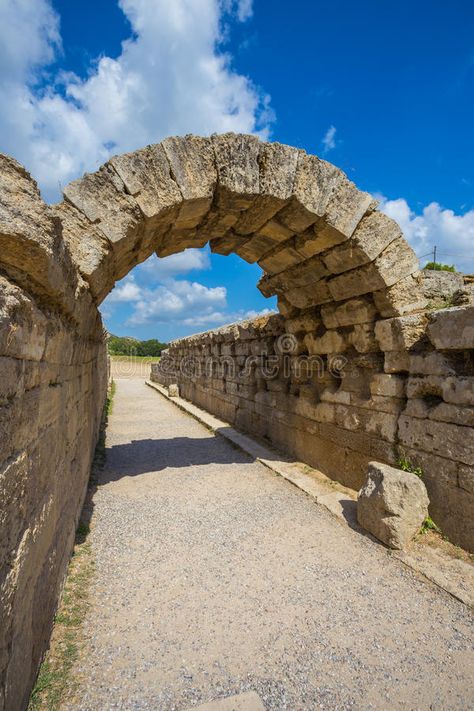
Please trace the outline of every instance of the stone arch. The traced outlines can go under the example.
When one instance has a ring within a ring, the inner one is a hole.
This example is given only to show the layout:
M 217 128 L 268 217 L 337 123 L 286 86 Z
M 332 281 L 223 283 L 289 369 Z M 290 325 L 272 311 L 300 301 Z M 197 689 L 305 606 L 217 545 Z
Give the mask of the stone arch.
M 0 610 L 5 647 L 0 649 L 0 708 L 24 708 L 44 649 L 86 487 L 107 386 L 106 349 L 98 306 L 120 278 L 155 252 L 161 257 L 209 242 L 213 252 L 238 255 L 263 267 L 259 288 L 265 296 L 278 295 L 279 317 L 174 344 L 178 358 L 192 348 L 232 357 L 233 341 L 251 341 L 259 353 L 259 339 L 271 344 L 283 329 L 295 335 L 301 353 L 316 357 L 350 351 L 358 356 L 357 368 L 371 377 L 359 378 L 359 372 L 341 389 L 330 382 L 324 403 L 307 400 L 304 382 L 283 393 L 290 407 L 274 425 L 278 436 L 286 426 L 285 443 L 295 443 L 311 457 L 332 446 L 340 449 L 351 466 L 361 472 L 369 459 L 395 462 L 398 442 L 424 467 L 435 519 L 452 539 L 472 548 L 474 537 L 472 526 L 474 452 L 466 431 L 474 399 L 472 306 L 429 313 L 417 259 L 395 222 L 377 210 L 375 202 L 332 164 L 290 146 L 262 142 L 254 136 L 228 134 L 206 138 L 192 136 L 169 138 L 158 144 L 113 158 L 97 171 L 67 185 L 61 204 L 45 205 L 33 180 L 16 160 L 0 154 L 0 491 L 3 507 L 0 522 Z M 253 385 L 244 384 L 250 402 Z M 265 403 L 252 402 L 256 413 Z M 262 417 L 273 411 L 272 399 Z
M 370 195 L 361 191 L 336 167 L 299 149 L 276 143 L 263 143 L 254 136 L 227 134 L 208 138 L 191 136 L 168 138 L 159 144 L 113 158 L 96 172 L 71 183 L 64 190 L 64 201 L 52 209 L 63 226 L 63 238 L 81 275 L 87 281 L 95 301 L 99 304 L 116 281 L 155 251 L 161 258 L 190 247 L 201 247 L 209 242 L 212 251 L 222 254 L 236 253 L 248 262 L 257 262 L 265 272 L 259 286 L 264 295 L 278 294 L 280 311 L 286 315 L 308 307 L 336 302 L 374 292 L 375 307 L 384 317 L 407 309 L 409 301 L 416 301 L 414 274 L 418 272 L 418 261 L 394 221 L 376 210 L 376 203 Z M 393 288 L 401 280 L 404 287 Z M 405 299 L 399 298 L 405 286 Z

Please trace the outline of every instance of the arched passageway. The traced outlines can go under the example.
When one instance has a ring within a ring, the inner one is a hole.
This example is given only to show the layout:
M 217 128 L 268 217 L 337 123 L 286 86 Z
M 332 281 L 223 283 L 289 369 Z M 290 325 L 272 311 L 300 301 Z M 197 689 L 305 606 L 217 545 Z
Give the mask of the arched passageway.
M 448 312 L 429 312 L 416 257 L 395 222 L 378 211 L 372 196 L 358 190 L 338 168 L 301 150 L 248 136 L 231 134 L 207 138 L 179 137 L 110 160 L 98 171 L 66 186 L 62 203 L 50 207 L 42 201 L 34 181 L 15 160 L 2 155 L 0 179 L 1 417 L 0 455 L 4 505 L 2 522 L 2 599 L 6 647 L 0 654 L 0 685 L 7 703 L 26 696 L 48 637 L 50 623 L 87 480 L 105 394 L 107 375 L 103 331 L 98 306 L 118 280 L 155 251 L 161 257 L 208 243 L 214 252 L 235 254 L 262 267 L 264 274 L 258 286 L 265 295 L 277 294 L 282 327 L 297 337 L 301 352 L 323 356 L 344 353 L 356 358 L 353 383 L 326 393 L 326 408 L 313 409 L 322 393 L 310 388 L 282 392 L 291 404 L 290 425 L 281 442 L 300 441 L 300 458 L 312 446 L 312 461 L 328 444 L 344 451 L 344 466 L 361 472 L 369 458 L 393 461 L 400 446 L 426 463 L 428 487 L 437 516 L 459 542 L 472 543 L 472 446 L 465 437 L 466 427 L 450 407 L 434 412 L 434 406 L 442 404 L 463 408 L 472 404 L 472 360 L 460 356 L 472 347 L 472 306 Z M 258 341 L 269 334 L 256 332 L 249 340 Z M 308 420 L 313 430 L 302 434 Z

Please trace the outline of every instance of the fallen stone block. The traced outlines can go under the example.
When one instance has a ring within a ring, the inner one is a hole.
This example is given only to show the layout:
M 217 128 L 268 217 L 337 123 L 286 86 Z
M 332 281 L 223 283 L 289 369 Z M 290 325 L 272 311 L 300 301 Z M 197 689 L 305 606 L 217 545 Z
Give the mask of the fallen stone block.
M 429 501 L 426 488 L 421 479 L 414 474 L 377 462 L 370 462 L 365 483 L 359 492 L 357 506 L 357 516 L 359 524 L 366 530 L 391 548 L 398 549 L 404 549 L 416 534 L 428 515 L 428 507 Z

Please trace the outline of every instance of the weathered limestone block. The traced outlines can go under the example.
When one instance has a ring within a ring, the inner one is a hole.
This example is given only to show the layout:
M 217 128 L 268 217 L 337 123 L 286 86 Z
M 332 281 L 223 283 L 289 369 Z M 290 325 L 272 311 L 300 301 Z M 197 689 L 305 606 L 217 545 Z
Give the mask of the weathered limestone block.
M 266 272 L 273 274 L 278 273 L 302 261 L 304 258 L 291 244 L 291 240 L 278 246 L 258 261 L 259 266 Z
M 285 241 L 291 237 L 293 233 L 286 227 L 282 225 L 275 219 L 271 219 L 257 230 L 257 234 L 265 236 L 270 238 L 276 243 L 280 243 Z
M 243 242 L 242 244 L 235 247 L 234 251 L 246 261 L 250 263 L 254 263 L 260 259 L 271 250 L 275 247 L 275 241 L 262 235 L 256 235 L 251 238 Z
M 290 289 L 302 286 L 307 286 L 317 282 L 323 277 L 328 276 L 329 272 L 319 257 L 314 257 L 307 260 L 274 275 L 267 275 L 262 277 L 258 284 L 259 290 L 266 296 L 283 293 Z
M 406 401 L 404 398 L 400 398 L 385 396 L 374 395 L 368 398 L 361 396 L 355 392 L 351 392 L 351 404 L 357 407 L 385 413 L 399 415 L 404 409 Z
M 399 439 L 402 444 L 412 448 L 439 455 L 470 466 L 474 465 L 474 437 L 470 428 L 447 423 L 415 418 L 402 414 L 399 421 Z
M 345 272 L 329 280 L 328 284 L 333 298 L 337 301 L 379 290 L 392 285 L 407 276 L 418 271 L 418 261 L 415 254 L 403 238 L 399 237 L 392 241 L 380 255 L 370 264 Z
M 331 273 L 338 274 L 373 261 L 392 241 L 401 236 L 401 230 L 395 222 L 381 212 L 373 211 L 363 217 L 354 232 L 350 240 L 329 250 L 321 257 Z
M 289 200 L 293 193 L 293 187 L 296 168 L 299 153 L 298 149 L 277 143 L 263 143 L 260 147 L 260 151 L 258 159 L 259 165 L 259 195 L 248 210 L 241 215 L 234 228 L 237 233 L 249 235 L 258 230 L 280 210 Z
M 442 379 L 442 396 L 445 402 L 460 405 L 474 406 L 474 377 L 470 376 L 463 377 L 461 376 L 450 376 Z
M 186 136 L 184 137 L 171 137 L 164 140 L 162 145 L 171 167 L 171 175 L 178 186 L 184 201 L 181 206 L 174 224 L 174 229 L 188 229 L 195 228 L 203 219 L 209 210 L 212 202 L 217 181 L 217 173 L 213 145 L 211 139 L 194 136 Z
M 288 299 L 281 295 L 279 295 L 277 300 L 278 310 L 282 317 L 287 318 L 293 318 L 297 316 L 299 312 L 299 309 L 292 305 L 288 300 Z
M 247 209 L 251 206 L 260 192 L 260 175 L 259 156 L 261 145 L 259 139 L 255 136 L 228 133 L 227 134 L 211 136 L 214 150 L 219 184 L 219 209 L 232 213 L 235 218 L 233 225 L 238 220 L 240 211 Z
M 373 376 L 370 383 L 370 390 L 371 394 L 396 398 L 404 398 L 406 394 L 406 379 L 400 376 L 392 374 L 378 373 Z
M 244 246 L 248 241 L 247 237 L 243 237 L 236 234 L 230 229 L 224 236 L 215 238 L 210 241 L 210 246 L 211 252 L 227 256 L 238 249 L 240 247 Z
M 431 301 L 441 300 L 447 297 L 452 297 L 458 291 L 464 289 L 464 284 L 463 275 L 459 273 L 443 271 L 423 269 L 421 273 L 422 277 L 422 285 L 424 296 Z
M 425 309 L 428 303 L 428 299 L 423 295 L 422 284 L 422 271 L 410 274 L 393 285 L 379 291 L 374 291 L 373 296 L 375 304 L 380 313 L 384 317 L 391 317 L 404 315 Z
M 343 175 L 336 167 L 315 156 L 307 155 L 301 150 L 298 155 L 298 160 L 294 179 L 293 192 L 293 200 L 279 212 L 277 219 L 293 233 L 302 232 L 315 222 L 319 216 L 324 214 L 334 187 Z
M 45 315 L 36 305 L 31 296 L 15 285 L 10 284 L 6 279 L 0 276 L 0 354 L 22 360 L 41 361 L 45 350 L 47 327 L 48 321 Z
M 462 465 L 460 465 L 458 471 L 458 483 L 460 488 L 473 494 L 474 494 L 474 467 L 470 467 Z
M 382 351 L 401 351 L 414 349 L 426 343 L 426 336 L 427 316 L 424 314 L 415 314 L 406 316 L 376 321 L 375 330 L 375 334 Z
M 135 263 L 133 253 L 138 249 L 139 243 L 143 235 L 143 214 L 136 200 L 126 192 L 124 183 L 112 165 L 105 165 L 93 174 L 87 174 L 81 179 L 71 182 L 64 190 L 64 197 L 102 231 L 112 244 L 114 250 L 117 267 L 119 271 L 118 278 L 124 276 Z
M 442 400 L 443 392 L 444 378 L 439 376 L 431 376 L 423 377 L 410 375 L 407 381 L 407 397 L 411 398 L 436 397 Z
M 430 419 L 442 422 L 447 422 L 466 427 L 474 428 L 474 407 L 464 406 L 459 406 L 448 403 L 441 403 L 428 409 L 427 416 Z
M 370 323 L 364 323 L 362 324 L 356 324 L 353 329 L 348 335 L 348 343 L 354 347 L 359 353 L 368 353 L 380 351 L 378 343 L 375 337 L 374 325 Z
M 353 183 L 342 173 L 331 193 L 323 219 L 319 220 L 314 227 L 315 238 L 304 239 L 298 240 L 297 249 L 303 254 L 308 257 L 318 254 L 350 238 L 358 224 L 366 212 L 375 208 L 376 202 L 369 194 L 360 192 Z
M 427 328 L 427 333 L 430 340 L 436 348 L 440 350 L 467 349 L 474 349 L 474 306 L 468 306 L 445 309 L 431 313 L 429 319 L 429 324 Z
M 417 533 L 428 514 L 428 507 L 429 501 L 425 486 L 421 480 L 415 475 L 378 462 L 371 462 L 368 469 L 366 482 L 359 492 L 357 506 L 357 514 L 359 524 L 377 538 L 391 548 L 402 549 L 406 547 Z
M 296 307 L 304 309 L 326 303 L 331 301 L 331 297 L 326 280 L 322 280 L 320 281 L 306 286 L 288 290 L 285 294 L 286 300 Z
M 398 412 L 371 411 L 367 408 L 361 408 L 340 403 L 336 407 L 336 424 L 345 430 L 350 431 L 362 431 L 368 434 L 375 435 L 383 440 L 394 443 L 396 440 L 398 417 Z M 350 402 L 352 399 L 352 394 L 348 393 Z
M 285 328 L 288 333 L 293 334 L 304 332 L 305 333 L 317 330 L 321 324 L 321 320 L 318 312 L 314 309 L 307 309 L 309 310 L 303 311 L 293 318 L 286 320 L 285 324 Z
M 347 326 L 357 324 L 362 324 L 375 321 L 377 315 L 377 311 L 371 301 L 366 298 L 359 298 L 349 300 L 340 304 L 329 304 L 321 306 L 321 314 L 324 324 L 327 328 L 334 328 Z
M 446 376 L 455 375 L 456 371 L 456 363 L 451 361 L 449 355 L 436 351 L 420 352 L 420 353 L 404 351 L 395 351 L 391 352 L 385 352 L 385 362 L 384 369 L 386 373 L 405 372 L 415 375 L 441 375 Z
M 335 330 L 328 330 L 321 336 L 317 336 L 312 333 L 305 334 L 304 341 L 310 355 L 336 353 L 343 353 L 347 347 L 347 343 L 342 334 Z
M 75 280 L 75 272 L 67 248 L 61 238 L 61 226 L 51 209 L 42 199 L 36 183 L 18 162 L 0 153 L 0 258 L 3 268 L 31 292 L 59 303 L 69 311 L 73 309 Z
M 409 369 L 410 374 L 429 375 L 437 375 L 448 376 L 456 374 L 456 362 L 451 360 L 450 355 L 434 351 L 435 352 L 417 353 L 409 353 Z
M 68 247 L 73 259 L 81 274 L 87 282 L 96 301 L 99 305 L 114 286 L 117 276 L 114 253 L 111 244 L 104 234 L 70 203 L 62 202 L 52 207 L 52 211 L 61 221 L 63 238 Z

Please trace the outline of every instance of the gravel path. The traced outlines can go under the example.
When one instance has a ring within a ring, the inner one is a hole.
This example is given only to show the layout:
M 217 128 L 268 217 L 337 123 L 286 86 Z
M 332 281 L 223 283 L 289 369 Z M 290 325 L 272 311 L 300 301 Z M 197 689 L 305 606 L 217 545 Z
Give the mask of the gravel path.
M 92 605 L 84 624 L 87 643 L 79 669 L 83 683 L 76 701 L 65 708 L 86 711 L 152 709 L 156 711 L 184 710 L 204 702 L 249 690 L 256 691 L 267 710 L 374 709 L 432 710 L 473 708 L 473 618 L 468 609 L 403 566 L 383 548 L 341 524 L 306 495 L 215 435 L 138 380 L 119 380 L 107 438 L 107 464 L 94 503 L 92 540 L 97 569 L 92 591 Z

